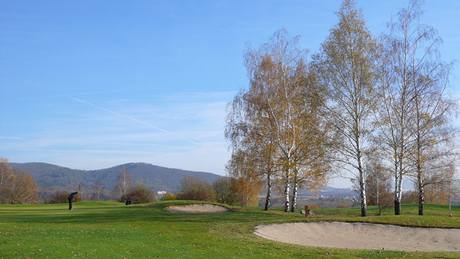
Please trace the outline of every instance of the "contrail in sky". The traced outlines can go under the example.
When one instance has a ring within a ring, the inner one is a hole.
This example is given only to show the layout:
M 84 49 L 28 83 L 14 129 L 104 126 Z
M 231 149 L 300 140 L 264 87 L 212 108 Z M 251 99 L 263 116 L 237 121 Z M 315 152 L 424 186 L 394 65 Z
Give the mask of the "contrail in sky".
M 134 117 L 117 112 L 95 104 L 91 102 L 75 97 L 70 97 L 73 101 L 90 106 L 97 109 L 111 114 L 117 117 L 123 118 L 131 121 L 136 123 L 150 128 L 164 133 L 171 133 L 171 132 L 167 130 L 160 127 L 158 127 L 152 124 L 142 120 L 140 120 Z M 193 139 L 187 139 L 186 141 L 196 145 L 200 144 L 200 142 Z
M 73 97 L 71 97 L 71 99 L 79 103 L 88 105 L 99 110 L 109 113 L 115 116 L 129 120 L 136 123 L 150 128 L 164 133 L 169 133 L 169 131 L 165 129 L 156 126 L 150 123 L 138 119 L 131 116 L 119 113 L 114 111 L 95 104 L 79 98 Z

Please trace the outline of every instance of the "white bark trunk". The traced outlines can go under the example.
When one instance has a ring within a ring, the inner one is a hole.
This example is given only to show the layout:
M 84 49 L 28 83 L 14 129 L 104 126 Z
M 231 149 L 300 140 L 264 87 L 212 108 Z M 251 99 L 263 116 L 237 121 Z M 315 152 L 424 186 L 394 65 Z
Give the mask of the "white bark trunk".
M 286 179 L 284 193 L 285 199 L 284 210 L 285 212 L 289 212 L 290 208 L 290 201 L 289 197 L 290 189 L 289 172 L 287 170 L 286 175 Z
M 295 211 L 297 203 L 298 189 L 297 179 L 295 176 L 293 184 L 293 190 L 291 203 L 291 207 L 290 211 L 293 212 Z
M 267 174 L 267 192 L 265 202 L 264 210 L 268 210 L 271 204 L 271 190 L 272 186 L 271 181 L 271 174 Z

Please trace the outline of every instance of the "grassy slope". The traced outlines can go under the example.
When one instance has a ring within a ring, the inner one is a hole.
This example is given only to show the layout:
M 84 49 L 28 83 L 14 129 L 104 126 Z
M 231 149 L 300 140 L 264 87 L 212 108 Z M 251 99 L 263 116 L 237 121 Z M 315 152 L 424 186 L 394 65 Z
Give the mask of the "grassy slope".
M 161 202 L 153 204 L 126 207 L 116 202 L 80 202 L 75 205 L 75 211 L 67 212 L 65 204 L 51 205 L 32 205 L 26 206 L 0 205 L 0 257 L 31 258 L 43 257 L 64 258 L 74 257 L 107 258 L 159 257 L 164 258 L 223 258 L 250 257 L 254 258 L 269 257 L 281 258 L 292 257 L 334 257 L 338 258 L 363 257 L 367 258 L 410 257 L 436 257 L 459 258 L 460 253 L 410 253 L 382 251 L 350 250 L 312 248 L 283 244 L 262 239 L 252 234 L 255 225 L 260 224 L 293 221 L 302 221 L 307 219 L 298 214 L 285 214 L 279 211 L 264 212 L 257 209 L 243 209 L 232 212 L 216 214 L 172 214 L 163 210 L 165 206 L 185 202 Z M 316 215 L 306 220 L 314 220 L 364 221 L 415 226 L 452 227 L 460 228 L 460 208 L 455 208 L 454 217 L 448 217 L 446 206 L 427 206 L 427 216 L 416 216 L 416 206 L 404 206 L 404 216 L 392 216 L 389 208 L 383 216 L 371 216 L 364 219 L 359 217 L 358 209 L 321 209 L 315 211 Z M 370 215 L 375 214 L 375 208 L 370 208 Z

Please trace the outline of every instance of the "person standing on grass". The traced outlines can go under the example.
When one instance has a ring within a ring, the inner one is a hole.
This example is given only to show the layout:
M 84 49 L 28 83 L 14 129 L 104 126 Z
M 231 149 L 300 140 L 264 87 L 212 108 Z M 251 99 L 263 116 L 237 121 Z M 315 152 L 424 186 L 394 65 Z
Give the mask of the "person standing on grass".
M 72 192 L 68 197 L 69 206 L 69 210 L 72 210 L 72 202 L 74 198 L 74 196 L 75 196 L 79 193 L 77 192 Z

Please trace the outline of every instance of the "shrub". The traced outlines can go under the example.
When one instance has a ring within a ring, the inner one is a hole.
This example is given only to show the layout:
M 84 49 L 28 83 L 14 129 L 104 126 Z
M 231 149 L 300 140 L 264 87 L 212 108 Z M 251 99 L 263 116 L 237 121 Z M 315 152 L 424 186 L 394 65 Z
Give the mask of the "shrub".
M 162 196 L 161 200 L 167 201 L 168 200 L 176 200 L 177 198 L 175 194 L 167 192 L 168 193 L 166 193 Z
M 238 178 L 232 178 L 231 181 L 230 191 L 232 195 L 232 204 L 242 206 L 258 206 L 259 195 L 261 188 L 261 182 L 257 180 L 244 177 L 240 177 Z
M 154 201 L 155 197 L 155 195 L 153 191 L 142 185 L 136 185 L 136 186 L 130 189 L 126 195 L 121 197 L 121 201 L 123 201 L 130 200 L 132 204 L 147 203 Z
M 261 183 L 256 179 L 252 179 L 245 177 L 233 178 L 235 177 L 220 177 L 213 185 L 216 195 L 216 201 L 223 203 L 234 205 L 245 206 L 257 206 L 259 199 L 259 195 L 261 188 Z
M 67 203 L 68 201 L 68 197 L 70 193 L 66 191 L 55 191 L 54 193 L 50 195 L 50 196 L 46 201 L 46 203 Z M 74 197 L 73 201 L 76 202 L 82 201 L 81 200 L 81 196 L 82 195 L 78 194 Z
M 215 199 L 215 192 L 212 186 L 208 183 L 198 178 L 194 177 L 184 177 L 182 181 L 181 188 L 181 192 L 176 195 L 177 199 L 184 200 L 193 200 L 214 201 Z
M 67 200 L 69 193 L 65 191 L 56 191 L 51 195 L 47 201 L 47 203 L 63 203 L 67 202 Z

